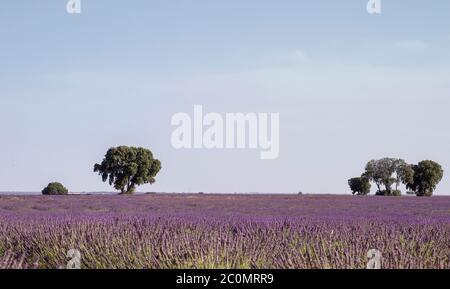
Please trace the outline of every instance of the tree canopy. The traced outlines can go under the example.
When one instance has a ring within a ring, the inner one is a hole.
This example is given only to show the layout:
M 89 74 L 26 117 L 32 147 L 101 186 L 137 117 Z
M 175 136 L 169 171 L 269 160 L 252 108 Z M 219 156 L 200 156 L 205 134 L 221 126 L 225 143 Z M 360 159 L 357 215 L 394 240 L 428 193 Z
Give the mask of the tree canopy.
M 368 179 L 376 184 L 378 190 L 376 195 L 398 195 L 398 188 L 401 183 L 405 184 L 409 183 L 412 179 L 413 172 L 411 168 L 405 161 L 401 159 L 389 158 L 384 158 L 377 160 L 372 160 L 367 163 L 363 176 L 368 178 Z M 395 183 L 395 188 L 393 191 L 392 187 Z
M 441 166 L 437 163 L 430 160 L 420 161 L 417 165 L 413 165 L 412 168 L 414 172 L 412 180 L 407 184 L 407 188 L 411 190 L 418 196 L 431 196 L 437 185 L 443 177 L 443 170 Z
M 42 194 L 45 195 L 67 195 L 68 193 L 68 189 L 58 182 L 51 182 L 53 183 L 49 183 L 42 191 Z
M 155 178 L 161 167 L 161 163 L 158 159 L 154 159 L 152 152 L 149 149 L 123 146 L 110 148 L 107 152 L 101 164 L 94 164 L 94 172 L 98 172 L 104 182 L 108 180 L 110 185 L 114 185 L 115 190 L 120 190 L 122 194 L 130 194 L 134 192 L 136 187 L 137 186 L 149 183 L 152 184 L 155 182 Z
M 362 195 L 366 195 L 370 193 L 371 185 L 369 179 L 365 177 L 355 177 L 357 178 L 352 178 L 348 180 L 348 183 L 351 189 L 353 194 Z

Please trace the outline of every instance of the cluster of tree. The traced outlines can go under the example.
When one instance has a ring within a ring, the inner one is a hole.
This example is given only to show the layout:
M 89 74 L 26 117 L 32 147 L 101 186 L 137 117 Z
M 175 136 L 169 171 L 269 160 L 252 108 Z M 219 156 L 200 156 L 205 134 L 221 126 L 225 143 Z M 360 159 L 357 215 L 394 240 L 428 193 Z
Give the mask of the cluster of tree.
M 135 190 L 136 186 L 142 185 L 147 183 L 151 184 L 155 182 L 155 178 L 161 167 L 161 162 L 157 159 L 154 158 L 152 153 L 149 149 L 123 146 L 110 148 L 107 152 L 102 162 L 94 165 L 94 172 L 97 172 L 105 183 L 108 179 L 110 185 L 114 185 L 114 188 L 121 191 L 121 194 L 132 194 Z M 50 183 L 41 193 L 45 195 L 63 195 L 68 194 L 68 190 L 60 183 L 54 182 L 56 183 Z
M 430 160 L 426 160 L 422 161 L 417 164 L 407 164 L 403 159 L 387 158 L 376 160 L 372 160 L 368 162 L 365 168 L 365 172 L 359 177 L 349 179 L 348 183 L 353 194 L 362 195 L 370 194 L 372 181 L 377 187 L 376 195 L 393 196 L 400 196 L 401 192 L 399 188 L 401 184 L 405 185 L 409 194 L 414 194 L 418 196 L 432 196 L 433 192 L 443 176 L 443 168 L 437 163 Z

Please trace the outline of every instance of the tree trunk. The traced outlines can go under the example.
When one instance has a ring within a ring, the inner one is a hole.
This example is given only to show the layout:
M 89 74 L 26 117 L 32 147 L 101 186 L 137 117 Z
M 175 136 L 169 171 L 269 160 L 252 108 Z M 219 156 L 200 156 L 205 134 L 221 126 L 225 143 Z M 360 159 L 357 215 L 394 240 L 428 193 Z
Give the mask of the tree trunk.
M 127 189 L 125 194 L 132 194 L 134 191 L 134 184 L 130 182 L 127 184 Z

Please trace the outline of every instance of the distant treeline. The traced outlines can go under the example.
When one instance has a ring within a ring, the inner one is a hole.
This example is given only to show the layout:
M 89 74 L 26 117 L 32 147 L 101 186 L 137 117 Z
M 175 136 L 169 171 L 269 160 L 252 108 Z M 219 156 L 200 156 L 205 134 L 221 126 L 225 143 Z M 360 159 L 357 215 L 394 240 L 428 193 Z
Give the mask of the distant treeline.
M 437 163 L 428 159 L 415 164 L 408 164 L 403 159 L 387 158 L 377 160 L 372 160 L 368 162 L 361 176 L 349 179 L 348 183 L 353 194 L 362 195 L 368 195 L 371 190 L 371 183 L 374 183 L 377 187 L 376 195 L 391 196 L 400 196 L 402 193 L 399 188 L 401 184 L 405 185 L 408 194 L 414 194 L 418 196 L 431 196 L 437 185 L 441 180 L 443 176 L 443 168 Z M 154 184 L 156 176 L 161 169 L 161 162 L 157 159 L 153 157 L 153 153 L 149 149 L 123 146 L 109 148 L 102 162 L 94 165 L 94 172 L 98 173 L 102 178 L 103 182 L 107 182 L 123 194 L 132 194 L 135 190 L 137 186 L 149 183 Z M 46 195 L 63 195 L 68 194 L 68 190 L 60 183 L 55 182 L 50 184 L 41 192 Z

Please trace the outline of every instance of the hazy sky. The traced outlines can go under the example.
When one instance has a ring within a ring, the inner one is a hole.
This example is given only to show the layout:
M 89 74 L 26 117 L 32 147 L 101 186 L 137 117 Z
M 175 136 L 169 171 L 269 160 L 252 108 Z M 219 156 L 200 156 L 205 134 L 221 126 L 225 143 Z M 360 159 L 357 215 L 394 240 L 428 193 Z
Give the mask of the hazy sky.
M 347 179 L 360 174 L 367 160 L 387 156 L 404 158 L 408 163 L 430 158 L 442 164 L 446 173 L 436 194 L 450 193 L 450 1 L 382 0 L 382 15 L 369 15 L 366 10 L 367 0 L 330 1 L 270 0 L 179 0 L 139 1 L 81 0 L 82 14 L 66 13 L 66 0 L 2 1 L 0 8 L 0 191 L 39 191 L 50 181 L 61 181 L 72 191 L 100 191 L 111 190 L 92 170 L 94 163 L 100 162 L 109 147 L 119 145 L 145 146 L 164 164 L 155 184 L 141 187 L 140 191 L 269 192 L 348 193 Z M 256 150 L 175 150 L 169 141 L 173 130 L 170 121 L 173 114 L 179 112 L 193 113 L 193 104 L 202 104 L 205 112 L 280 112 L 280 154 L 277 160 L 261 160 Z

